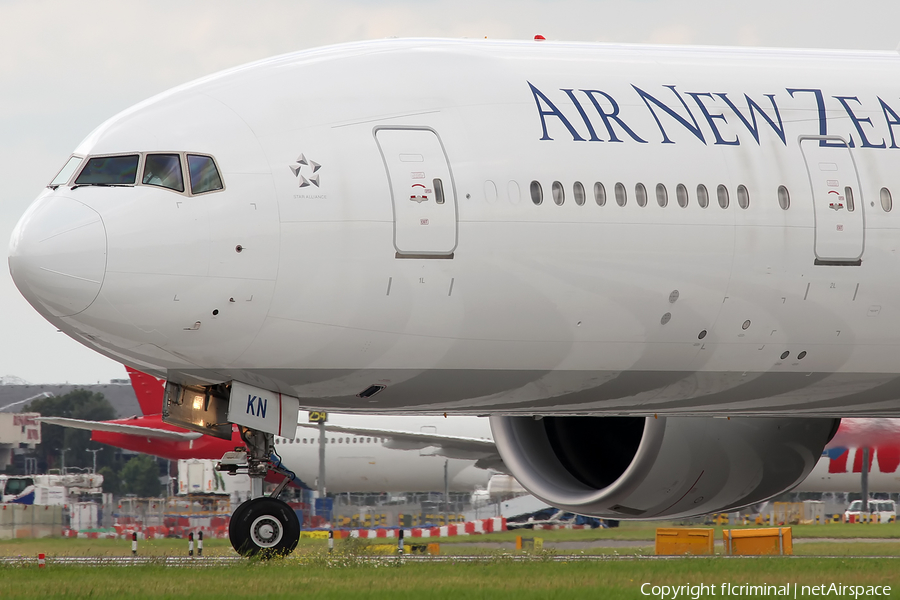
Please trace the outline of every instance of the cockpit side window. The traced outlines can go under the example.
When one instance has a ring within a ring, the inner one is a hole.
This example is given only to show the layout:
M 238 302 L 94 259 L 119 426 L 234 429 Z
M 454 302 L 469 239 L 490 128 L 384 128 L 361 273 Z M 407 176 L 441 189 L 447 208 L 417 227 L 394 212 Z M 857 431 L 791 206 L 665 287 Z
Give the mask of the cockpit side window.
M 58 173 L 50 183 L 49 186 L 55 188 L 66 183 L 84 160 L 83 157 L 75 156 L 71 156 L 62 169 Z
M 170 189 L 180 192 L 184 192 L 184 183 L 182 171 L 180 154 L 148 154 L 145 160 L 142 180 L 142 184 L 149 185 L 158 186 Z
M 197 194 L 219 190 L 223 189 L 223 185 L 214 161 L 211 157 L 207 156 L 187 154 L 187 158 L 191 182 L 191 190 L 193 194 Z
M 131 185 L 135 184 L 139 155 L 114 156 L 90 158 L 75 181 L 75 185 Z

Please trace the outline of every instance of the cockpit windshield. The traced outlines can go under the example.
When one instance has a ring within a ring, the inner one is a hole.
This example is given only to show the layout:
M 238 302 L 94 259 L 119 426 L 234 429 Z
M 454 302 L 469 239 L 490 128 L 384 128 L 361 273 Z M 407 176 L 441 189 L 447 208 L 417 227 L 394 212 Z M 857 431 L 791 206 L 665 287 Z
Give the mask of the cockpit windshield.
M 174 151 L 176 152 L 142 153 L 87 157 L 72 156 L 66 164 L 49 185 L 53 189 L 68 183 L 74 175 L 73 188 L 81 186 L 152 186 L 166 189 L 178 194 L 190 196 L 224 190 L 224 184 L 215 161 L 211 156 Z M 189 176 L 190 190 L 186 184 Z M 139 170 L 142 177 L 137 178 Z
M 192 193 L 197 194 L 212 191 L 221 190 L 223 187 L 222 182 L 215 164 L 212 158 L 208 156 L 196 155 L 189 154 L 187 157 L 190 174 Z
M 75 185 L 131 185 L 135 184 L 139 155 L 114 156 L 90 158 L 84 168 L 75 181 Z
M 72 175 L 82 162 L 84 158 L 76 156 L 71 156 L 64 166 L 49 184 L 49 186 L 54 188 L 67 183 Z
M 182 192 L 184 191 L 184 183 L 182 174 L 181 159 L 180 155 L 176 154 L 147 154 L 145 161 L 142 183 L 148 185 L 154 185 Z

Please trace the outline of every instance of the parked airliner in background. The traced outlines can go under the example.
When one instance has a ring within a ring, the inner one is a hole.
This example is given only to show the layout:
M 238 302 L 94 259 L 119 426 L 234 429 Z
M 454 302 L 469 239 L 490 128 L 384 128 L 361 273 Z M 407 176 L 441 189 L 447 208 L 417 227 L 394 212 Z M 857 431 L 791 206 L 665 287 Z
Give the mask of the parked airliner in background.
M 900 283 L 897 278 L 900 219 L 891 199 L 900 189 L 900 53 L 636 46 L 476 40 L 385 40 L 309 50 L 238 67 L 165 92 L 110 119 L 86 138 L 18 223 L 10 243 L 9 269 L 22 294 L 56 327 L 98 352 L 168 379 L 164 417 L 170 423 L 230 439 L 237 423 L 248 451 L 223 457 L 222 466 L 265 477 L 276 435 L 294 438 L 300 408 L 373 413 L 489 414 L 495 442 L 507 468 L 534 495 L 565 510 L 605 517 L 653 519 L 732 510 L 789 490 L 808 475 L 844 416 L 900 417 Z M 275 498 L 255 498 L 234 513 L 231 543 L 248 553 L 291 551 L 300 535 L 289 509 Z
M 864 463 L 864 448 L 869 448 L 868 473 L 868 491 L 873 492 L 900 493 L 900 419 L 852 419 L 843 419 L 837 434 L 827 446 L 822 456 L 809 476 L 797 487 L 795 491 L 824 492 L 861 492 L 861 475 Z
M 387 417 L 331 414 L 327 417 L 336 426 L 364 428 L 356 435 L 334 435 L 339 432 L 329 424 L 326 431 L 326 489 L 331 492 L 424 492 L 445 490 L 444 463 L 447 459 L 447 483 L 451 492 L 468 492 L 486 488 L 491 476 L 504 467 L 491 439 L 488 420 L 474 417 Z M 164 423 L 161 414 L 165 381 L 127 367 L 136 395 L 144 415 L 103 422 L 56 417 L 41 417 L 41 422 L 92 431 L 92 441 L 172 460 L 185 459 L 219 459 L 227 452 L 245 445 L 236 426 L 230 441 Z M 296 485 L 316 488 L 318 480 L 318 431 L 299 429 L 295 438 L 276 437 L 275 449 L 286 467 L 297 477 Z M 279 482 L 284 478 L 272 472 L 271 482 Z M 307 420 L 308 414 L 301 414 L 301 419 Z

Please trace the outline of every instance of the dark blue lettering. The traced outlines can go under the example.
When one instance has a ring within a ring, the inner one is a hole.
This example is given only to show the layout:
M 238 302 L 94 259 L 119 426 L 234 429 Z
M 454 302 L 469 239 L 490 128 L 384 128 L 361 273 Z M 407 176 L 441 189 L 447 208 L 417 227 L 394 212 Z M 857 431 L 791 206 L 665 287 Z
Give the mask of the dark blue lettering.
M 608 94 L 599 90 L 579 90 L 588 96 L 603 121 L 608 133 L 610 142 L 623 142 L 617 136 L 610 121 L 615 121 L 624 131 L 630 135 L 632 139 L 640 143 L 647 143 L 647 141 L 641 138 L 625 124 L 619 116 L 619 106 L 612 97 Z M 606 113 L 603 109 L 594 94 L 602 95 L 608 101 L 612 108 L 612 112 Z
M 840 96 L 834 96 L 842 105 L 853 123 L 861 139 L 863 148 L 886 148 L 886 144 L 883 138 L 880 145 L 876 145 L 869 142 L 862 128 L 861 123 L 866 122 L 870 127 L 873 126 L 870 117 L 861 118 L 856 116 L 848 105 L 848 101 L 852 100 L 861 105 L 858 97 Z
M 267 399 L 260 397 L 257 401 L 257 416 L 264 419 L 266 418 L 267 404 Z
M 733 141 L 727 141 L 722 138 L 714 119 L 719 119 L 727 123 L 725 116 L 721 113 L 715 114 L 711 114 L 699 98 L 705 96 L 713 99 L 712 94 L 708 93 L 686 93 L 695 100 L 714 134 L 716 140 L 715 145 L 741 145 L 737 135 Z
M 662 86 L 670 89 L 676 96 L 690 117 L 693 125 L 672 109 L 656 98 L 636 86 L 631 85 L 639 95 L 653 116 L 658 126 L 663 137 L 662 143 L 675 143 L 669 139 L 664 128 L 651 104 L 651 102 L 677 121 L 702 142 L 706 144 L 705 140 L 696 119 L 681 96 L 675 89 L 675 85 L 668 85 Z
M 553 116 L 558 118 L 573 136 L 573 141 L 586 141 L 578 133 L 561 112 L 542 92 L 529 82 L 528 82 L 534 97 L 542 123 L 543 135 L 541 141 L 554 139 L 549 136 L 545 117 Z M 543 109 L 541 105 L 542 100 L 549 110 Z
M 778 122 L 778 126 L 746 93 L 744 96 L 747 103 L 752 125 L 734 104 L 730 100 L 725 93 L 716 93 L 715 95 L 723 99 L 735 114 L 747 128 L 759 145 L 759 131 L 756 116 L 757 113 L 767 122 L 780 138 L 784 145 L 786 145 L 786 138 L 782 119 L 774 98 L 774 94 L 763 94 L 770 100 Z
M 246 413 L 251 415 L 256 416 L 254 408 L 254 401 L 256 400 L 256 396 L 248 395 L 248 400 L 247 404 Z
M 890 148 L 894 149 L 898 147 L 896 143 L 893 130 L 893 126 L 900 125 L 900 116 L 878 96 L 878 99 L 882 108 L 886 123 L 888 125 L 892 143 Z
M 815 96 L 817 108 L 819 125 L 819 135 L 824 136 L 828 135 L 827 128 L 827 118 L 823 95 L 821 89 L 795 89 L 791 88 L 786 90 L 793 98 L 795 93 L 811 93 Z M 819 147 L 846 147 L 842 142 L 830 142 L 826 140 L 819 140 Z M 851 137 L 849 146 L 854 147 L 853 141 Z
M 590 134 L 590 141 L 604 141 L 598 138 L 591 122 L 581 105 L 575 97 L 572 89 L 561 89 L 561 91 L 565 92 L 572 101 L 582 118 Z

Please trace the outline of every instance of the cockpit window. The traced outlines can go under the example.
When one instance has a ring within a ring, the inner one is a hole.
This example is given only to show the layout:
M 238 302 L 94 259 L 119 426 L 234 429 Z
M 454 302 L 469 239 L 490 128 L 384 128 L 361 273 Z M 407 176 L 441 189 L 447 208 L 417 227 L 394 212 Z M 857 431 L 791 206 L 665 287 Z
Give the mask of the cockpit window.
M 180 192 L 184 192 L 184 183 L 182 173 L 180 154 L 148 154 L 145 159 L 144 170 L 142 180 L 142 184 L 158 186 L 174 190 Z
M 101 157 L 90 158 L 84 168 L 75 181 L 75 185 L 133 185 L 135 181 L 139 155 L 133 155 Z
M 56 187 L 67 183 L 72 175 L 84 159 L 81 157 L 75 156 L 71 156 L 64 166 L 49 184 L 50 187 Z
M 187 154 L 187 158 L 191 182 L 191 190 L 193 194 L 198 194 L 223 189 L 222 182 L 215 164 L 211 157 L 207 156 Z

